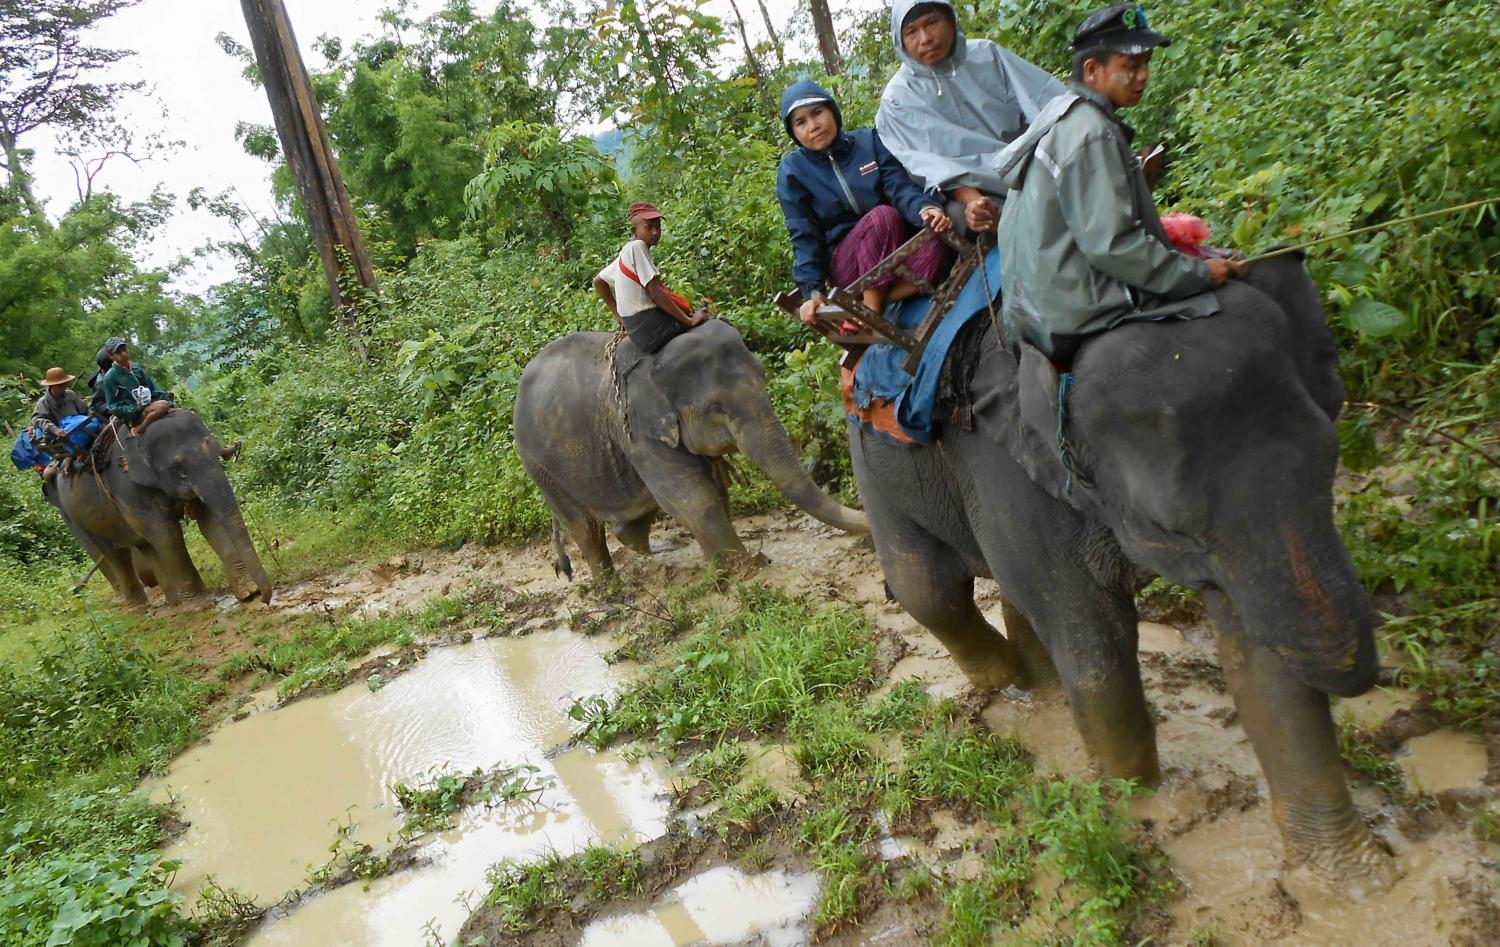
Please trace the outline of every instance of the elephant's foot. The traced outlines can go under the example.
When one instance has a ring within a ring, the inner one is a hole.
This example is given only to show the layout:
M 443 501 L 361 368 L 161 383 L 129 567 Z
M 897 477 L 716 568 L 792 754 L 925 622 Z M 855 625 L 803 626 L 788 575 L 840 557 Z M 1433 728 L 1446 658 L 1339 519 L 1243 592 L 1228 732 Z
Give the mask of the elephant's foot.
M 961 652 L 950 649 L 950 654 L 972 686 L 983 691 L 998 690 L 1013 686 L 1027 686 L 1029 678 L 1019 657 L 1009 645 L 1002 641 L 1000 646 L 981 651 Z
M 718 551 L 709 559 L 715 568 L 724 574 L 740 577 L 747 577 L 753 575 L 762 567 L 769 564 L 770 560 L 761 553 L 743 549 Z
M 1328 813 L 1310 813 L 1273 805 L 1273 813 L 1282 833 L 1288 865 L 1306 869 L 1320 880 L 1359 896 L 1382 893 L 1390 889 L 1403 876 L 1399 866 L 1384 844 L 1368 829 L 1352 806 L 1342 806 L 1339 811 Z
M 1092 762 L 1102 777 L 1129 779 L 1144 787 L 1155 787 L 1161 782 L 1161 773 L 1154 724 L 1149 710 L 1139 689 L 1139 681 L 1117 677 L 1110 681 L 1094 681 L 1092 689 L 1069 688 L 1069 696 L 1074 718 Z
M 156 614 L 165 616 L 182 614 L 190 612 L 208 610 L 214 607 L 215 603 L 213 596 L 204 591 L 173 595 L 168 598 L 163 605 L 158 608 Z

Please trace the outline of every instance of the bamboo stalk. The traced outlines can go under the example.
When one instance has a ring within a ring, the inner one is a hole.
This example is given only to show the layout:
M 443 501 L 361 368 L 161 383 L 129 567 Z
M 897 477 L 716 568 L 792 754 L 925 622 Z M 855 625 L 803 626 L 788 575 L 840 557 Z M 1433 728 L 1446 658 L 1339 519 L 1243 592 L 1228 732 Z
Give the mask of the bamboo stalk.
M 1245 262 L 1252 263 L 1301 251 L 1323 244 L 1378 230 L 1493 204 L 1500 203 L 1500 196 L 1479 200 L 1367 226 L 1310 241 L 1302 244 L 1280 248 L 1248 258 Z

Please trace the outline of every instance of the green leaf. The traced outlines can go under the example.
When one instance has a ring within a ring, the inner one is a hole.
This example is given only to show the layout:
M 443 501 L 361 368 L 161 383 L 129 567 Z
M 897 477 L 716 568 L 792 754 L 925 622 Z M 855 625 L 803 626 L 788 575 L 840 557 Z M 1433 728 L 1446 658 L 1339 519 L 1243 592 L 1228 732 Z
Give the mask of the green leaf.
M 1401 333 L 1411 328 L 1411 320 L 1406 313 L 1389 304 L 1368 298 L 1358 298 L 1344 313 L 1344 322 L 1351 328 L 1365 336 L 1375 338 Z

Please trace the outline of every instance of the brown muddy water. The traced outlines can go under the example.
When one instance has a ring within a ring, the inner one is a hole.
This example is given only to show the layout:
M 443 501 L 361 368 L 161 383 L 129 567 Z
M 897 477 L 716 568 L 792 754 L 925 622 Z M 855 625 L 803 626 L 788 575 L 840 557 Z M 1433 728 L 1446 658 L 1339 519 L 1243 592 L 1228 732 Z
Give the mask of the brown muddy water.
M 812 874 L 777 871 L 751 876 L 732 866 L 719 866 L 704 872 L 679 885 L 648 912 L 611 915 L 596 920 L 582 931 L 579 947 L 683 947 L 698 944 L 737 944 L 750 942 L 771 947 L 792 947 L 808 942 L 806 919 L 820 893 L 818 879 Z
M 175 887 L 194 895 L 209 877 L 269 905 L 303 884 L 313 866 L 327 861 L 342 824 L 349 839 L 387 851 L 396 840 L 400 814 L 390 787 L 399 780 L 414 782 L 438 767 L 462 771 L 530 763 L 553 781 L 534 806 L 466 810 L 457 827 L 420 846 L 417 866 L 365 885 L 354 883 L 274 913 L 249 942 L 257 947 L 330 944 L 407 945 L 422 943 L 428 927 L 450 937 L 469 914 L 461 900 L 481 895 L 487 867 L 505 858 L 521 860 L 553 850 L 569 852 L 595 841 L 624 842 L 655 837 L 663 831 L 668 807 L 664 779 L 656 768 L 581 749 L 550 754 L 573 734 L 566 712 L 572 697 L 611 691 L 620 676 L 601 659 L 603 646 L 562 629 L 515 639 L 492 639 L 436 650 L 417 667 L 374 693 L 362 682 L 330 696 L 308 699 L 229 723 L 177 760 L 152 789 L 156 797 L 174 796 L 190 829 L 164 854 L 184 862 Z

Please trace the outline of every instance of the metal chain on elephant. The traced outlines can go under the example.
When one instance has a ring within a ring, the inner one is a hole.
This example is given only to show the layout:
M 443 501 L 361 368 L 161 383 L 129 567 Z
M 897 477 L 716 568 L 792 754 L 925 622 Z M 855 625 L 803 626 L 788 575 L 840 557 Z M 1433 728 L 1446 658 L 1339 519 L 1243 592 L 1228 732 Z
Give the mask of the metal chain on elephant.
M 622 417 L 622 424 L 627 440 L 632 438 L 630 427 L 629 416 L 623 395 L 622 381 L 616 359 L 617 351 L 619 346 L 626 336 L 623 328 L 617 328 L 616 332 L 607 344 L 605 351 L 607 367 L 611 375 L 613 395 Z

